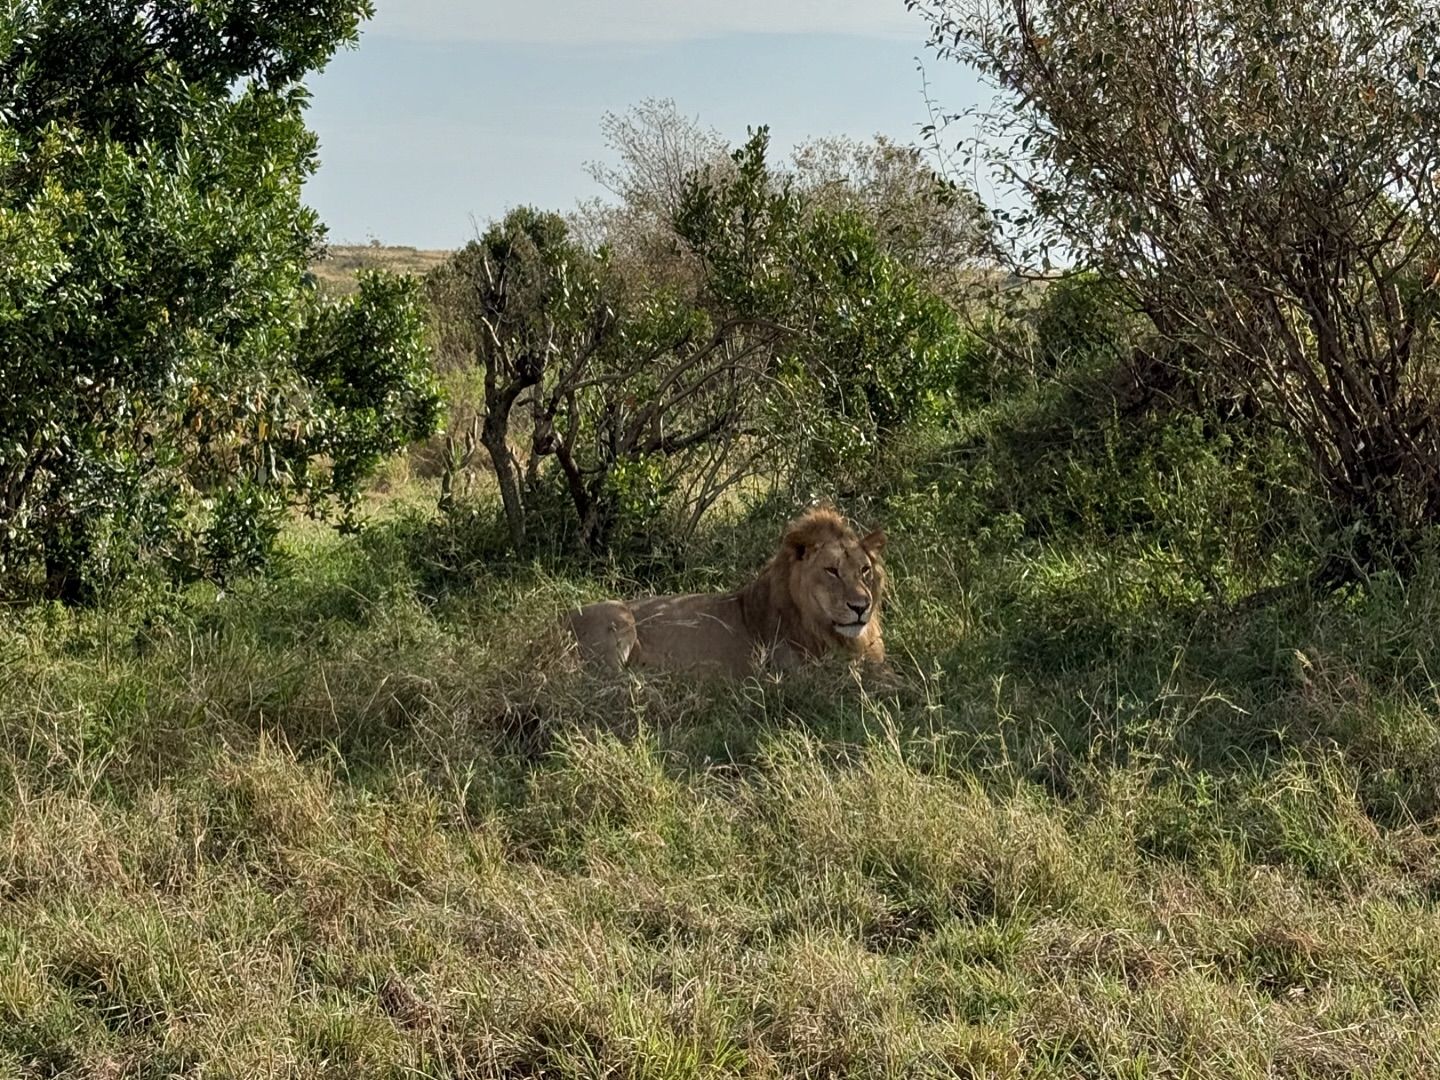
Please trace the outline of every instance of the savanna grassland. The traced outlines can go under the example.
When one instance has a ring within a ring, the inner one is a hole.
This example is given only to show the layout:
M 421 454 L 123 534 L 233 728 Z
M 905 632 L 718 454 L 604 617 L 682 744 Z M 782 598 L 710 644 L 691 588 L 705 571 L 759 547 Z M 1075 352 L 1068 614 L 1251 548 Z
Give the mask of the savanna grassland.
M 399 274 L 421 275 L 441 264 L 450 256 L 449 252 L 379 244 L 359 245 L 336 245 L 327 246 L 325 257 L 312 263 L 310 268 L 322 290 L 332 295 L 341 296 L 352 294 L 357 288 L 357 274 L 361 271 L 386 271 Z
M 813 139 L 783 155 L 759 125 L 737 146 L 662 100 L 603 117 L 602 199 L 563 212 L 516 206 L 457 252 L 344 248 L 312 267 L 326 234 L 302 192 L 319 163 L 305 85 L 375 12 L 370 0 L 33 3 L 0 5 L 0 1078 L 687 1078 L 718 1077 L 1273 1080 L 1440 1078 L 1440 128 L 1440 18 L 1423 0 L 1276 3 L 911 0 L 939 60 L 966 63 L 1002 94 L 975 162 L 935 106 L 920 141 Z M 851 670 L 837 660 L 731 683 L 663 673 L 603 674 L 560 662 L 556 620 L 591 598 L 739 587 L 773 552 L 786 520 L 821 498 L 888 534 L 887 670 Z M 1025 204 L 990 207 L 962 180 L 984 167 Z
M 1321 600 L 1294 588 L 1253 599 L 1258 564 L 1234 564 L 1223 582 L 1235 601 L 1207 599 L 1185 559 L 1184 525 L 1252 497 L 1229 469 L 1171 431 L 1168 457 L 1120 476 L 1102 442 L 1083 431 L 1034 457 L 1039 399 L 974 416 L 968 433 L 908 448 L 906 480 L 855 513 L 891 526 L 890 677 L 858 677 L 839 666 L 734 685 L 574 674 L 536 657 L 548 623 L 575 600 L 649 588 L 726 588 L 767 555 L 786 507 L 739 502 L 688 546 L 597 566 L 559 550 L 502 560 L 492 515 L 433 516 L 434 485 L 393 470 L 360 538 L 297 522 L 285 530 L 279 563 L 230 587 L 134 594 L 99 611 L 32 608 L 7 619 L 0 650 L 0 1073 L 27 1076 L 533 1076 L 1416 1077 L 1440 1070 L 1440 959 L 1437 707 L 1432 675 L 1440 581 L 1430 569 Z M 1102 534 L 1082 523 L 1123 505 L 1138 474 L 1159 477 L 1145 497 L 1169 524 Z M 1026 535 L 1025 516 L 1075 522 L 1049 535 Z M 1059 469 L 1071 480 L 1045 493 L 1038 479 Z

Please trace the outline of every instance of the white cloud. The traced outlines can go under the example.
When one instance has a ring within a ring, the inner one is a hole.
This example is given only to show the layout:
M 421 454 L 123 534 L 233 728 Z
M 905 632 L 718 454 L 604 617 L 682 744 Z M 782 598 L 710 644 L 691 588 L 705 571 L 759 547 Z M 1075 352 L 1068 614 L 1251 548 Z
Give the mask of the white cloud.
M 842 34 L 874 37 L 922 39 L 925 27 L 916 15 L 906 11 L 903 0 L 377 0 L 378 13 L 369 32 L 430 42 L 459 40 L 560 45 L 670 43 L 728 34 Z

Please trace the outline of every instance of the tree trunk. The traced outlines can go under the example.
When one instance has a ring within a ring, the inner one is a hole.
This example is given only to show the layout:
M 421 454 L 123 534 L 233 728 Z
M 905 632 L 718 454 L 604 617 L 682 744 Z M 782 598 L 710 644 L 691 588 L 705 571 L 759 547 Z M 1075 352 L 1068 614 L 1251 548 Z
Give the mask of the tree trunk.
M 493 412 L 487 416 L 482 432 L 482 441 L 492 462 L 500 491 L 503 509 L 513 545 L 517 551 L 522 550 L 525 540 L 525 512 L 519 489 L 515 463 L 507 442 L 508 418 Z
M 596 515 L 597 503 L 585 481 L 569 445 L 562 443 L 556 447 L 556 458 L 566 482 L 566 486 L 576 513 L 576 519 L 579 523 L 579 544 L 587 551 L 595 551 Z

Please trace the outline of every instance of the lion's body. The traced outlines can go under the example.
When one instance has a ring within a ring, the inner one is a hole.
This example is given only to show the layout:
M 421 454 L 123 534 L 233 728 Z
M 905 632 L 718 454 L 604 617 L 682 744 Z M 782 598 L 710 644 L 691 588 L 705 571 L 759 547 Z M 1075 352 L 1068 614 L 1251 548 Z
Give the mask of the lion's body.
M 885 538 L 879 531 L 859 540 L 839 516 L 828 510 L 815 510 L 791 524 L 779 550 L 754 582 L 734 593 L 657 596 L 634 601 L 608 600 L 589 605 L 570 615 L 569 624 L 583 656 L 610 666 L 709 671 L 739 677 L 766 665 L 782 669 L 833 652 L 880 663 L 885 657 L 878 611 L 885 578 L 880 560 Z
M 753 667 L 755 647 L 745 626 L 738 594 L 694 594 L 652 597 L 632 602 L 613 600 L 591 604 L 572 615 L 570 625 L 586 658 L 614 665 L 670 669 L 682 669 L 708 665 L 723 674 L 742 675 Z

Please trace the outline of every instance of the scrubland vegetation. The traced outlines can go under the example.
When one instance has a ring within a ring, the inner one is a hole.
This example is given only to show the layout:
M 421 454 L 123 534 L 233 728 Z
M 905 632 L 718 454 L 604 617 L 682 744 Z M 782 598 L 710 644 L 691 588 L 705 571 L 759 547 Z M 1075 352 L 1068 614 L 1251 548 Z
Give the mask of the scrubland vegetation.
M 1157 0 L 1122 28 L 1082 0 L 1022 9 L 1011 27 L 927 3 L 937 35 L 1026 99 L 1040 135 L 1006 159 L 1036 197 L 1038 219 L 994 217 L 917 153 L 886 143 L 811 142 L 785 162 L 760 130 L 734 148 L 658 101 L 604 121 L 614 158 L 598 171 L 614 197 L 570 214 L 518 209 L 419 281 L 370 275 L 352 293 L 303 285 L 316 224 L 298 208 L 307 151 L 292 83 L 353 33 L 364 3 L 317 5 L 301 16 L 234 13 L 222 51 L 190 4 L 157 4 L 91 40 L 53 4 L 0 13 L 0 236 L 0 575 L 0 1075 L 27 1077 L 1417 1077 L 1440 1075 L 1440 569 L 1429 468 L 1434 367 L 1430 86 L 1391 64 L 1438 40 L 1421 10 L 1280 4 L 1263 27 L 1208 5 L 1183 35 Z M 817 496 L 889 531 L 888 672 L 855 672 L 838 663 L 735 683 L 583 672 L 555 663 L 546 635 L 568 605 L 601 596 L 735 587 L 770 554 L 784 520 Z M 1060 232 L 1076 271 L 1032 282 L 1013 272 L 1036 228 Z M 194 127 L 158 121 L 188 107 L 215 126 L 205 168 L 182 153 Z M 120 46 L 150 77 L 101 99 Z M 268 192 L 244 183 L 262 146 L 277 154 Z M 1077 115 L 1071 74 L 1105 90 Z M 1343 106 L 1351 89 L 1391 138 Z M 253 200 L 215 217 L 226 184 Z M 1164 51 L 1179 41 L 1206 63 L 1193 70 Z

